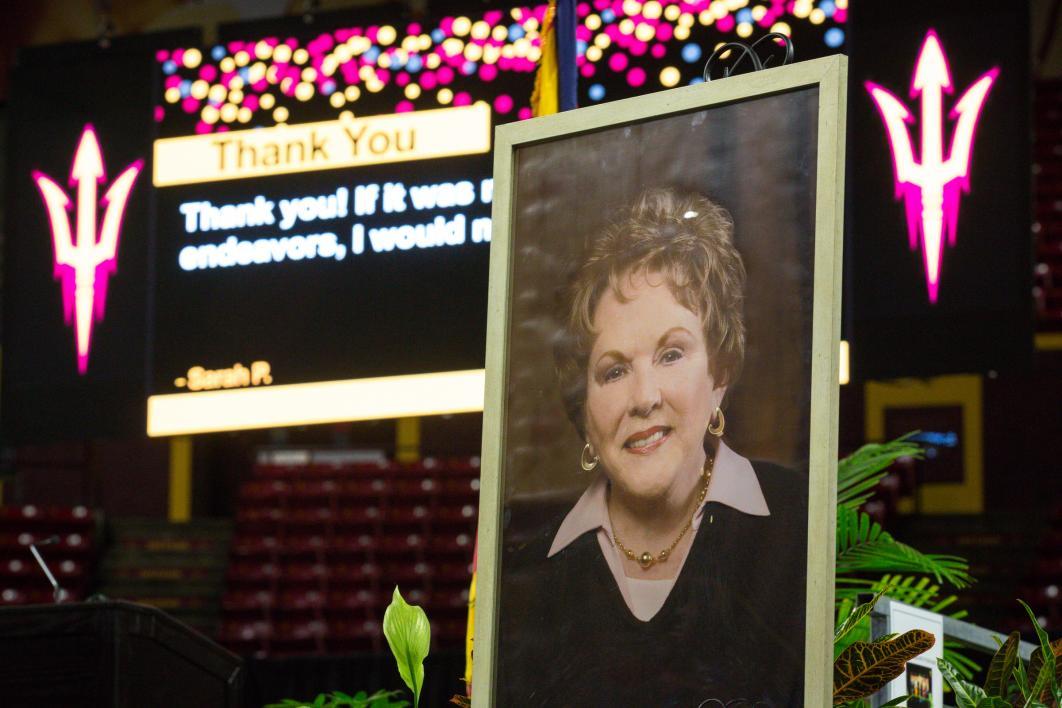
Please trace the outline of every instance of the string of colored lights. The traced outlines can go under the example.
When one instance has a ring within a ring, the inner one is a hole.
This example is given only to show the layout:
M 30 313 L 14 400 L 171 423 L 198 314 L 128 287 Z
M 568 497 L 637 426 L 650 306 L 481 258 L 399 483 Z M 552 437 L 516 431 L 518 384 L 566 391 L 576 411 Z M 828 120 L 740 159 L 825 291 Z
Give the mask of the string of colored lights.
M 509 10 L 491 10 L 474 19 L 466 16 L 446 17 L 431 29 L 417 22 L 406 25 L 404 36 L 392 25 L 343 28 L 317 35 L 303 46 L 297 39 L 273 37 L 214 46 L 206 56 L 197 48 L 162 50 L 156 55 L 164 76 L 164 102 L 155 108 L 155 120 L 162 122 L 171 108 L 196 117 L 197 133 L 221 132 L 245 123 L 278 124 L 298 119 L 298 105 L 325 99 L 336 112 L 352 111 L 366 92 L 394 98 L 394 112 L 471 104 L 474 85 L 461 77 L 490 83 L 504 73 L 532 74 L 540 55 L 540 31 L 546 4 Z M 794 23 L 823 26 L 822 40 L 830 49 L 843 45 L 848 0 L 596 0 L 577 4 L 577 65 L 590 102 L 604 100 L 607 88 L 598 78 L 606 72 L 623 77 L 632 88 L 670 87 L 700 81 L 702 60 L 710 53 L 705 44 L 772 31 L 790 35 Z M 503 118 L 530 118 L 529 96 L 501 93 L 493 96 L 493 110 Z M 677 61 L 658 68 L 670 56 Z

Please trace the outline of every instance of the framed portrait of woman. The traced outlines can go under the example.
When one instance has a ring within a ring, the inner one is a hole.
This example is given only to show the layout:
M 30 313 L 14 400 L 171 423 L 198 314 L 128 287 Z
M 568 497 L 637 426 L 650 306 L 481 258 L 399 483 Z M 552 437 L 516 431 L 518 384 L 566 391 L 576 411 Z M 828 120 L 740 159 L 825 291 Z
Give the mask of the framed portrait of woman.
M 830 705 L 832 606 L 846 63 L 839 55 L 498 127 L 496 135 L 473 696 L 477 706 L 763 706 Z

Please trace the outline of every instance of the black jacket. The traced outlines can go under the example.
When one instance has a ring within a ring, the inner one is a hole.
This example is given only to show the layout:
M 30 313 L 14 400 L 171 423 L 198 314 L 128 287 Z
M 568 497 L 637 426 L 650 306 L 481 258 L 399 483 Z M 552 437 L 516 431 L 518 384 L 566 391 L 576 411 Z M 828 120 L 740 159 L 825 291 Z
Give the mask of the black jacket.
M 771 516 L 750 516 L 720 503 L 709 502 L 685 564 L 665 604 L 648 623 L 632 616 L 602 555 L 595 533 L 586 533 L 550 559 L 546 555 L 559 524 L 552 525 L 521 548 L 506 548 L 503 554 L 496 695 L 499 706 L 656 706 L 734 708 L 801 705 L 803 699 L 807 516 L 807 477 L 768 463 L 755 462 L 754 467 Z

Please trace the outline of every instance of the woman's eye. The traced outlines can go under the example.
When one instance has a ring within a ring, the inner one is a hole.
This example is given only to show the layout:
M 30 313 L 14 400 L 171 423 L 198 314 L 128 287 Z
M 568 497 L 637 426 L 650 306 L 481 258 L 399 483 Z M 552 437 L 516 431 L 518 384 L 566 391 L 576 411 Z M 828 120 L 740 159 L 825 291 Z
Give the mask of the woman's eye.
M 677 349 L 667 349 L 661 356 L 661 361 L 664 363 L 672 363 L 682 358 L 683 354 L 681 350 Z
M 623 367 L 616 365 L 606 370 L 603 376 L 603 380 L 606 382 L 617 380 L 623 373 Z

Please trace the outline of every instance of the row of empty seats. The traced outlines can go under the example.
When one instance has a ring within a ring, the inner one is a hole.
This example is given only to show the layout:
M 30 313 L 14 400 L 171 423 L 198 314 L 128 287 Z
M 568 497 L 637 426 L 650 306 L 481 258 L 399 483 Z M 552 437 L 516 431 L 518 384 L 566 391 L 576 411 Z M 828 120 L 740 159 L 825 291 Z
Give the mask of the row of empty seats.
M 250 480 L 241 487 L 241 495 L 245 500 L 274 501 L 287 508 L 298 508 L 302 506 L 330 505 L 368 499 L 395 498 L 406 500 L 430 500 L 442 497 L 466 497 L 478 491 L 478 477 L 455 476 L 451 479 L 437 480 L 420 472 L 416 478 L 406 479 L 389 478 L 390 471 L 373 467 L 363 477 L 352 479 L 297 480 L 269 479 Z
M 408 602 L 423 605 L 432 623 L 435 646 L 459 647 L 465 635 L 478 505 L 479 459 L 429 460 L 402 465 L 388 461 L 321 464 L 256 464 L 251 478 L 241 484 L 237 501 L 235 529 L 227 572 L 219 639 L 232 650 L 258 656 L 385 649 L 379 623 L 397 585 Z
M 385 526 L 418 527 L 447 527 L 464 528 L 470 526 L 476 515 L 475 504 L 452 504 L 440 503 L 432 505 L 421 504 L 380 506 L 368 505 L 338 509 L 321 507 L 292 510 L 266 504 L 257 504 L 239 510 L 236 515 L 237 525 L 245 532 L 298 536 L 317 531 L 329 536 L 362 531 L 373 531 Z
M 478 478 L 480 461 L 477 456 L 459 458 L 441 459 L 429 457 L 415 463 L 401 463 L 388 460 L 360 461 L 347 462 L 343 461 L 327 462 L 311 461 L 304 463 L 284 463 L 260 461 L 254 466 L 254 477 L 258 479 L 272 479 L 305 481 L 316 479 L 326 479 L 334 482 L 355 480 L 376 475 L 379 479 L 394 480 L 413 478 L 439 478 L 442 474 L 446 479 L 465 478 Z
M 355 652 L 377 652 L 387 649 L 380 620 L 365 619 L 350 621 L 309 620 L 305 621 L 275 621 L 261 620 L 249 622 L 225 621 L 218 639 L 231 650 L 244 655 L 267 656 L 310 654 L 337 654 Z M 436 645 L 456 645 L 464 639 L 466 628 L 465 620 L 458 618 L 447 620 L 431 620 L 432 640 Z
M 239 535 L 232 546 L 233 561 L 256 560 L 278 561 L 315 560 L 321 562 L 327 560 L 334 561 L 367 560 L 383 551 L 390 555 L 416 554 L 424 548 L 435 554 L 448 553 L 464 556 L 470 551 L 473 541 L 473 536 L 470 529 L 448 532 L 436 531 L 427 536 L 411 533 L 401 536 L 397 535 L 380 539 L 369 533 L 354 535 L 289 535 L 284 537 L 270 536 Z M 474 511 L 468 519 L 462 519 L 462 525 L 470 525 L 476 516 Z
M 420 589 L 466 583 L 470 577 L 470 565 L 466 562 L 443 561 L 407 558 L 380 563 L 294 563 L 280 564 L 274 563 L 234 562 L 230 564 L 227 576 L 229 590 L 244 590 L 315 589 L 319 590 L 357 588 L 380 583 L 390 583 Z

